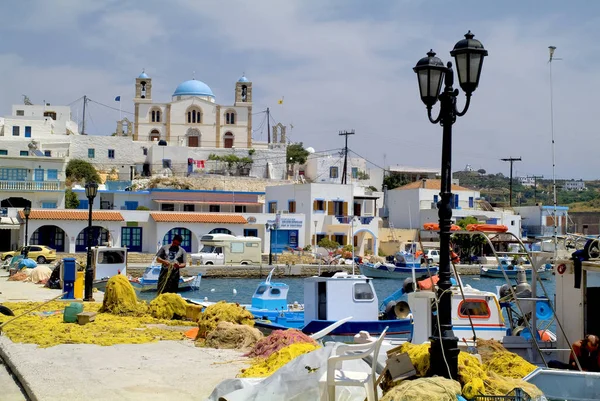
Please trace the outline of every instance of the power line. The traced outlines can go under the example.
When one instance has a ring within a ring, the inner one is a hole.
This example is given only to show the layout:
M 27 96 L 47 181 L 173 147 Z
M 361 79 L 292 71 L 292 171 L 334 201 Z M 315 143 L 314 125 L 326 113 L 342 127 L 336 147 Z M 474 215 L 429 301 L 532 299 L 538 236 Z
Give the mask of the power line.
M 88 101 L 92 102 L 107 108 L 124 113 L 132 115 L 136 114 L 131 112 L 130 112 L 106 105 L 97 101 L 93 100 L 88 98 Z
M 347 184 L 347 168 L 348 146 L 348 136 L 350 135 L 354 135 L 355 131 L 353 130 L 351 131 L 340 131 L 339 136 L 343 136 L 345 137 L 344 158 L 343 168 L 342 179 L 341 183 L 343 184 Z

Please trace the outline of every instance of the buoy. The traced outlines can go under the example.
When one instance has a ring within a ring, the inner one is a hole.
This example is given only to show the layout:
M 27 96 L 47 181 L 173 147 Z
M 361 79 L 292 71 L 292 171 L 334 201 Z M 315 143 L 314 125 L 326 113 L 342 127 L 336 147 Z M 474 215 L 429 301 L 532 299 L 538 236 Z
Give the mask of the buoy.
M 538 319 L 545 320 L 550 319 L 552 316 L 552 312 L 550 306 L 547 301 L 537 301 L 536 304 L 536 316 Z
M 208 297 L 204 297 L 204 301 L 207 302 L 208 301 Z
M 234 288 L 233 290 L 233 294 L 236 295 L 237 294 L 237 290 Z
M 211 292 L 215 292 L 215 289 L 213 288 L 209 291 Z

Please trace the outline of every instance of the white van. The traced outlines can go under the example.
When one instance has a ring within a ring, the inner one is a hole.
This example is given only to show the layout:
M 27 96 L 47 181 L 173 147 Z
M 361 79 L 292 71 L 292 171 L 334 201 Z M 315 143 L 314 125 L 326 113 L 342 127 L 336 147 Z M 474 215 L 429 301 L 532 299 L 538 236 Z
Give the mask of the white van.
M 227 234 L 210 234 L 208 235 L 203 235 L 200 240 L 202 247 L 199 252 L 191 255 L 192 265 L 240 265 L 261 264 L 261 239 L 256 237 L 251 237 L 235 236 Z

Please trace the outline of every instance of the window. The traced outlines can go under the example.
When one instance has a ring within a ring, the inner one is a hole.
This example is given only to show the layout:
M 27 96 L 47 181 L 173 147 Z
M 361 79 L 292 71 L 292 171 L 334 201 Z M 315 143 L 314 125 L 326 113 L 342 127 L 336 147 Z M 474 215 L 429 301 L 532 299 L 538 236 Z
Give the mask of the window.
M 0 155 L 8 155 L 8 151 L 4 149 L 0 149 Z
M 345 235 L 341 234 L 335 234 L 333 240 L 339 244 L 341 245 L 345 245 Z
M 325 201 L 323 200 L 314 200 L 313 209 L 315 211 L 325 211 Z
M 338 178 L 338 168 L 337 166 L 334 166 L 330 167 L 330 178 L 334 179 L 337 178 Z
M 55 112 L 48 111 L 43 113 L 44 117 L 49 117 L 54 120 L 56 120 L 56 112 Z
M 474 299 L 467 301 L 462 301 L 459 305 L 459 309 L 458 313 L 459 317 L 468 319 L 469 315 L 473 318 L 479 318 L 484 319 L 490 317 L 490 311 L 488 305 L 486 301 L 482 299 Z
M 29 156 L 29 151 L 20 151 L 20 156 Z
M 13 126 L 12 131 L 12 135 L 15 136 L 19 136 L 20 134 L 20 127 L 18 126 Z
M 246 237 L 258 237 L 258 230 L 256 229 L 244 229 L 243 231 L 243 235 Z
M 44 156 L 47 157 L 51 157 L 51 151 L 49 150 L 45 150 L 44 152 Z
M 325 234 L 317 234 L 316 237 L 316 241 L 318 245 L 319 242 L 320 241 L 326 237 Z
M 227 125 L 231 125 L 235 124 L 236 119 L 236 115 L 234 111 L 229 111 L 225 113 L 225 120 Z
M 333 201 L 334 213 L 335 216 L 343 216 L 348 213 L 344 213 L 344 208 L 345 202 L 341 201 Z
M 197 108 L 193 108 L 188 110 L 187 115 L 187 123 L 190 124 L 198 124 L 202 122 L 202 115 L 201 111 Z
M 277 211 L 277 202 L 275 201 L 273 202 L 269 202 L 268 205 L 268 213 L 276 213 Z
M 366 283 L 357 283 L 355 284 L 354 285 L 354 300 L 373 300 L 374 298 L 374 294 L 372 289 L 370 285 Z
M 30 138 L 31 136 L 31 126 L 25 126 L 25 137 Z
M 0 180 L 15 181 L 25 181 L 27 178 L 27 169 L 9 168 L 0 169 Z
M 164 203 L 162 204 L 161 205 L 161 210 L 164 211 L 174 211 L 174 204 L 170 203 Z
M 212 230 L 207 234 L 226 234 L 233 235 L 233 234 L 229 229 L 225 228 L 216 228 Z
M 243 253 L 244 251 L 244 244 L 240 242 L 232 242 L 230 245 L 231 252 L 234 253 Z
M 16 116 L 24 116 L 24 110 L 17 110 L 16 112 Z
M 88 158 L 95 158 L 95 149 L 91 148 L 88 148 Z
M 56 209 L 57 205 L 57 203 L 55 202 L 42 202 L 42 208 L 55 209 Z
M 235 205 L 234 209 L 235 213 L 246 213 L 247 211 L 246 205 Z
M 195 210 L 195 205 L 193 204 L 184 204 L 184 211 L 187 212 L 194 212 Z
M 272 295 L 276 295 L 275 296 L 281 295 L 281 290 L 278 288 L 273 288 L 270 290 L 270 294 Z
M 224 136 L 224 148 L 233 148 L 234 144 L 234 136 L 231 132 L 227 132 Z
M 209 212 L 219 213 L 220 211 L 220 205 L 209 205 Z
M 161 122 L 161 111 L 159 110 L 152 110 L 151 113 L 151 122 Z
M 108 149 L 108 158 L 113 159 L 114 159 L 115 155 L 115 150 L 113 149 Z
M 44 169 L 35 169 L 34 172 L 34 180 L 37 181 L 44 181 Z
M 352 167 L 351 171 L 352 177 L 353 179 L 357 179 L 358 177 L 358 168 L 356 167 Z
M 296 201 L 288 201 L 288 209 L 289 213 L 296 213 Z

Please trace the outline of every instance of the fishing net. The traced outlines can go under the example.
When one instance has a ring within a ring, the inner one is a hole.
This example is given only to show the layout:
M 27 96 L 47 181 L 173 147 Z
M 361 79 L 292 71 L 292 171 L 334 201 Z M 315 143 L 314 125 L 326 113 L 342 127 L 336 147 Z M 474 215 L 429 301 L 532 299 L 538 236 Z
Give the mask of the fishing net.
M 296 329 L 290 329 L 286 330 L 275 330 L 268 336 L 262 339 L 256 343 L 251 351 L 244 356 L 267 358 L 272 354 L 289 345 L 296 343 L 306 343 L 316 345 L 317 343 L 310 337 Z
M 272 354 L 267 358 L 256 358 L 253 364 L 249 368 L 241 370 L 243 371 L 237 377 L 265 377 L 269 376 L 283 366 L 298 356 L 311 352 L 319 348 L 318 345 L 307 343 L 295 343 L 283 348 Z
M 8 280 L 9 281 L 25 281 L 29 277 L 27 273 L 23 272 L 17 272 L 9 277 Z
M 489 344 L 486 355 L 487 361 L 484 365 L 473 355 L 460 351 L 458 358 L 459 381 L 462 386 L 462 393 L 468 400 L 482 394 L 495 396 L 500 395 L 505 395 L 516 387 L 521 387 L 530 397 L 536 397 L 542 394 L 537 387 L 521 380 L 528 374 L 536 368 L 517 355 L 506 351 L 498 350 L 496 344 Z M 401 351 L 408 354 L 414 366 L 418 376 L 425 376 L 429 368 L 429 343 L 417 345 L 406 343 L 401 346 Z M 489 350 L 493 347 L 497 350 L 493 353 Z M 508 363 L 511 367 L 502 365 Z
M 208 333 L 204 346 L 212 348 L 223 349 L 247 349 L 255 345 L 263 336 L 261 332 L 256 328 L 245 325 L 236 324 L 228 322 L 220 322 L 215 329 Z
M 119 274 L 110 278 L 107 283 L 102 306 L 99 311 L 105 313 L 109 313 L 117 315 L 130 316 L 139 316 L 145 314 L 149 308 L 145 302 L 138 302 L 136 294 L 133 287 L 125 276 Z
M 187 303 L 179 294 L 169 293 L 165 293 L 160 295 L 150 302 L 149 307 L 151 315 L 155 318 L 162 319 L 179 319 L 186 317 Z
M 486 349 L 482 358 L 485 370 L 489 372 L 493 372 L 504 377 L 509 378 L 520 379 L 526 376 L 535 370 L 536 366 L 530 363 L 518 355 L 508 351 L 498 342 L 494 340 L 478 340 L 478 350 L 481 342 L 482 348 Z
M 441 377 L 426 377 L 418 379 L 403 381 L 384 395 L 381 401 L 457 401 L 457 395 L 461 394 L 461 386 L 459 382 Z
M 31 270 L 30 281 L 34 283 L 35 284 L 41 284 L 39 283 L 45 284 L 46 282 L 50 277 L 52 273 L 52 271 L 49 267 L 45 266 L 38 266 L 32 269 Z
M 203 339 L 207 337 L 208 333 L 215 329 L 219 322 L 225 321 L 238 324 L 244 324 L 253 327 L 254 325 L 254 316 L 239 304 L 227 303 L 223 301 L 218 302 L 218 303 L 208 306 L 200 316 L 198 323 L 199 329 L 197 339 Z
M 182 321 L 178 322 L 154 319 L 147 315 L 139 317 L 127 316 L 119 316 L 108 313 L 98 313 L 94 322 L 84 325 L 63 322 L 63 311 L 67 303 L 57 301 L 41 306 L 41 302 L 4 303 L 3 305 L 10 308 L 17 315 L 38 307 L 35 311 L 21 317 L 2 327 L 2 333 L 8 337 L 12 342 L 35 344 L 43 348 L 64 344 L 93 344 L 103 346 L 108 346 L 116 344 L 137 344 L 167 340 L 181 340 L 185 338 L 183 331 L 171 330 L 162 326 L 171 324 L 184 325 L 188 323 Z M 84 303 L 85 312 L 97 312 L 102 305 L 99 303 Z
M 205 307 L 201 305 L 190 304 L 186 304 L 186 318 L 191 321 L 196 322 L 197 322 L 200 316 L 202 311 Z

